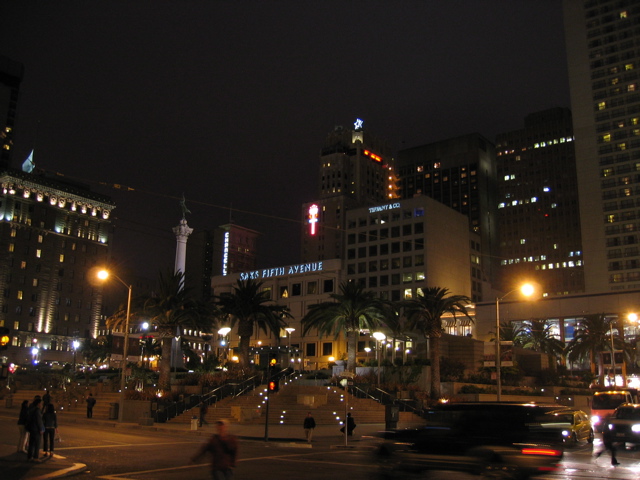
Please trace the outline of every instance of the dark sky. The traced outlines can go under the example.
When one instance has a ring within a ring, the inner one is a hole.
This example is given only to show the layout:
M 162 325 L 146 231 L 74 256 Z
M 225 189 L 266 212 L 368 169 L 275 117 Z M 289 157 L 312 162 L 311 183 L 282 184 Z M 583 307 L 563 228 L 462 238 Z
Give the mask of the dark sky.
M 14 166 L 18 166 L 35 146 L 35 166 L 84 182 L 117 202 L 114 250 L 120 263 L 152 276 L 175 261 L 175 240 L 170 230 L 182 218 L 178 201 L 184 191 L 191 214 L 187 218 L 192 229 L 213 228 L 229 221 L 229 206 L 237 223 L 264 233 L 261 246 L 261 266 L 285 265 L 298 262 L 300 204 L 315 198 L 319 152 L 327 133 L 336 125 L 351 127 L 356 117 L 364 119 L 365 130 L 387 139 L 395 148 L 415 146 L 477 131 L 493 141 L 496 133 L 522 128 L 526 114 L 556 106 L 569 106 L 561 0 L 430 0 L 416 1 L 298 0 L 66 1 L 0 0 L 0 53 L 26 65 L 16 128 Z M 133 193 L 100 186 L 101 182 L 133 187 Z

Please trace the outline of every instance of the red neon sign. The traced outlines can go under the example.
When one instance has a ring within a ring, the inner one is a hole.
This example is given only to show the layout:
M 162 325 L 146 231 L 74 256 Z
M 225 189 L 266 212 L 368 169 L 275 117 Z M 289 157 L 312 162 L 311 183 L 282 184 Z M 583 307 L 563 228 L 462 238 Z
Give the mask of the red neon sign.
M 382 161 L 382 157 L 379 156 L 368 150 L 365 150 L 364 149 L 363 154 L 369 157 L 373 160 L 379 163 L 383 162 Z
M 319 210 L 318 205 L 314 204 L 309 207 L 308 216 L 308 221 L 310 225 L 310 234 L 315 236 L 316 232 L 316 223 L 318 222 L 319 214 Z

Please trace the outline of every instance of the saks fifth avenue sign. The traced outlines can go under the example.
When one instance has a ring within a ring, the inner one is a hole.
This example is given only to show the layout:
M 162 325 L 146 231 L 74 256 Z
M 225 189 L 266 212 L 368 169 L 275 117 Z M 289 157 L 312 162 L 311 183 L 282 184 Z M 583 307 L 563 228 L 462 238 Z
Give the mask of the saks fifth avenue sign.
M 401 203 L 397 202 L 395 203 L 394 203 L 383 205 L 372 207 L 369 208 L 369 212 L 372 213 L 380 212 L 389 210 L 393 209 L 397 209 L 401 207 Z
M 282 267 L 276 267 L 272 268 L 240 273 L 240 280 L 246 280 L 253 279 L 253 280 L 269 278 L 286 275 L 314 272 L 318 272 L 323 270 L 323 261 L 318 262 L 314 262 Z

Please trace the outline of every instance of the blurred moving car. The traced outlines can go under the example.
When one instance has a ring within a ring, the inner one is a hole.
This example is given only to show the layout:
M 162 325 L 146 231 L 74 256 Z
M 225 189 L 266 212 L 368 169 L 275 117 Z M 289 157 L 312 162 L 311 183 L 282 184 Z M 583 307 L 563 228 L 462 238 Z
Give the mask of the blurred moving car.
M 617 408 L 609 420 L 607 426 L 611 434 L 611 438 L 616 442 L 621 442 L 640 445 L 640 404 L 626 403 Z
M 507 479 L 522 480 L 534 475 L 555 471 L 563 455 L 562 440 L 559 436 L 558 429 L 547 425 L 550 420 L 557 420 L 547 414 L 564 409 L 559 405 L 549 405 L 497 403 L 461 403 L 441 405 L 426 412 L 427 425 L 419 428 L 395 430 L 383 432 L 384 441 L 376 451 L 383 478 L 403 478 L 408 474 L 422 474 L 429 470 L 457 470 Z
M 594 439 L 594 432 L 588 415 L 583 411 L 571 408 L 564 408 L 557 410 L 548 412 L 543 416 L 538 419 L 542 428 L 546 428 L 557 432 L 557 438 L 566 444 L 574 446 L 581 442 L 593 443 Z

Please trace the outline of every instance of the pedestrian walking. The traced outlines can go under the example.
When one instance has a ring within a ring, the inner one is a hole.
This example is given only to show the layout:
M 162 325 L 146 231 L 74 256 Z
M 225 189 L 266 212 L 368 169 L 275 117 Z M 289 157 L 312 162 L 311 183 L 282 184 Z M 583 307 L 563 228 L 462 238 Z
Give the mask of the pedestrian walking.
M 233 470 L 236 466 L 238 450 L 238 443 L 236 437 L 228 433 L 227 425 L 225 421 L 220 420 L 215 422 L 216 433 L 210 437 L 207 443 L 203 444 L 196 454 L 191 459 L 192 463 L 196 461 L 206 453 L 210 453 L 212 476 L 213 480 L 232 480 L 233 476 Z
M 28 400 L 24 400 L 21 405 L 20 410 L 19 417 L 17 422 L 19 431 L 19 438 L 17 446 L 17 451 L 20 453 L 27 453 L 27 449 L 28 439 L 29 433 L 26 425 L 28 420 L 28 408 L 29 404 Z
M 311 444 L 313 433 L 314 428 L 315 430 L 316 425 L 315 421 L 311 413 L 312 412 L 308 412 L 307 417 L 304 419 L 303 426 L 307 442 Z
M 87 418 L 92 418 L 93 414 L 93 409 L 96 403 L 96 399 L 92 396 L 92 393 L 89 393 L 87 399 L 86 398 L 87 408 Z
M 353 432 L 356 427 L 355 421 L 350 412 L 348 413 L 347 414 L 346 422 L 347 434 L 349 436 L 353 436 Z M 340 430 L 343 434 L 345 431 L 345 426 L 343 426 Z
M 54 406 L 52 403 L 47 405 L 47 409 L 43 415 L 43 419 L 44 429 L 43 456 L 53 456 L 55 438 L 58 426 L 57 423 L 57 417 Z
M 209 424 L 206 420 L 206 415 L 208 410 L 208 406 L 206 402 L 207 401 L 202 401 L 201 405 L 200 403 L 200 407 L 199 426 L 201 427 L 205 424 Z
M 607 427 L 603 432 L 603 449 L 594 455 L 594 458 L 597 459 L 606 451 L 610 451 L 611 455 L 611 465 L 616 466 L 620 464 L 617 459 L 616 455 L 617 451 L 617 447 L 611 432 Z
M 30 406 L 29 405 L 27 420 L 27 427 L 29 434 L 29 438 L 27 454 L 28 460 L 38 461 L 42 435 L 44 432 L 44 426 L 42 418 L 41 403 L 42 402 L 40 396 L 36 396 L 36 397 Z

